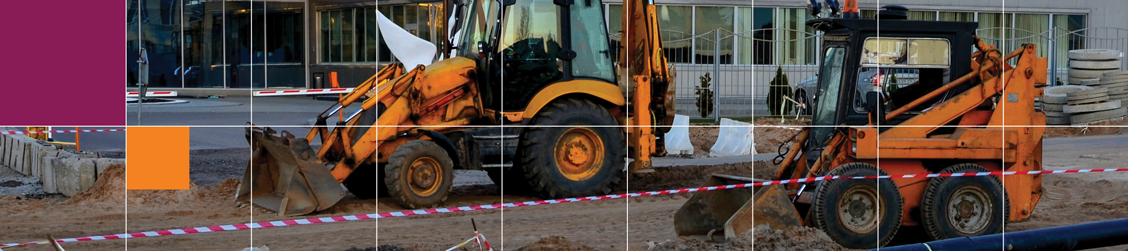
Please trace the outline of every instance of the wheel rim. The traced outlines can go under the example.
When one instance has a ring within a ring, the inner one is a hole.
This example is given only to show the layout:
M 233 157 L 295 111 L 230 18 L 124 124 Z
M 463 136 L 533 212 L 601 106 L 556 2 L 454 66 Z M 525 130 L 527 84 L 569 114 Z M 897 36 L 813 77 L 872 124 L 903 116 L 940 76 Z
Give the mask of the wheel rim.
M 423 197 L 431 196 L 437 192 L 443 181 L 443 172 L 439 163 L 436 159 L 429 157 L 421 157 L 412 162 L 407 177 L 411 180 L 408 183 L 412 192 L 417 195 Z
M 975 235 L 982 231 L 990 222 L 993 209 L 993 204 L 990 200 L 985 191 L 977 187 L 965 186 L 956 190 L 946 205 L 948 222 L 957 231 L 966 235 Z
M 876 212 L 878 200 L 876 195 L 876 191 L 871 188 L 856 186 L 849 189 L 843 194 L 838 203 L 837 212 L 839 221 L 844 227 L 853 232 L 862 234 L 871 232 L 876 230 L 878 223 L 878 218 Z
M 575 181 L 580 181 L 588 179 L 594 176 L 600 170 L 604 156 L 604 150 L 602 141 L 598 135 L 588 128 L 570 128 L 562 134 L 556 142 L 554 156 L 557 167 L 559 171 L 565 178 Z

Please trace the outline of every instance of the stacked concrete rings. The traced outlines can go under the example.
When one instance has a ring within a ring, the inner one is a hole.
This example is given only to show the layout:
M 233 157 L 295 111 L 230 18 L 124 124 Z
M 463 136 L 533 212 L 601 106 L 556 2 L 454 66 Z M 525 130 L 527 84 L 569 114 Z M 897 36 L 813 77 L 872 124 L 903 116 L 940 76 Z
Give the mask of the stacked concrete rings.
M 1070 124 L 1075 125 L 1085 125 L 1096 122 L 1123 118 L 1128 115 L 1128 108 L 1122 106 L 1121 100 L 1111 100 L 1108 89 L 1103 87 L 1086 90 L 1081 90 L 1067 93 L 1067 103 L 1063 108 L 1062 112 L 1069 116 Z
M 1119 71 L 1121 64 L 1121 52 L 1116 50 L 1106 49 L 1084 49 L 1080 50 L 1072 50 L 1068 52 L 1069 64 L 1069 83 L 1073 85 L 1086 85 L 1095 87 L 1100 86 L 1100 78 L 1107 72 Z
M 1064 108 L 1068 103 L 1068 94 L 1074 92 L 1088 90 L 1092 90 L 1093 88 L 1087 86 L 1068 85 L 1064 86 L 1047 87 L 1042 98 L 1042 108 L 1046 115 L 1046 125 L 1067 125 L 1071 124 L 1069 114 L 1064 113 Z

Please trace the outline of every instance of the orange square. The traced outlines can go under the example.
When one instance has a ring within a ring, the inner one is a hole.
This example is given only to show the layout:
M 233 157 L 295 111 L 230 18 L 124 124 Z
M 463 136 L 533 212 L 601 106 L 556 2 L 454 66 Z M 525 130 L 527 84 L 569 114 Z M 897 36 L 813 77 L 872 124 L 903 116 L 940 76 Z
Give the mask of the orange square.
M 127 190 L 188 190 L 190 185 L 189 174 L 189 127 L 127 127 L 126 132 L 126 158 Z

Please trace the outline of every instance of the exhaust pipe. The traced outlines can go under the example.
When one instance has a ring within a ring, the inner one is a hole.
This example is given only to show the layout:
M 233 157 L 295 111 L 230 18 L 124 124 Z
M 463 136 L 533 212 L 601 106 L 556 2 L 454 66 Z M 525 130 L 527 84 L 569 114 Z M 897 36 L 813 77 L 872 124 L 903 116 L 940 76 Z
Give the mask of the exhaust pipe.
M 1002 250 L 1020 250 L 1037 251 L 1060 250 L 1077 250 L 1113 246 L 1128 244 L 1128 218 L 1123 219 L 1066 226 L 1008 233 L 1004 234 L 997 234 L 973 237 L 956 238 L 922 243 L 883 248 L 881 249 L 888 251 L 927 251 L 950 250 L 989 250 L 993 251 Z

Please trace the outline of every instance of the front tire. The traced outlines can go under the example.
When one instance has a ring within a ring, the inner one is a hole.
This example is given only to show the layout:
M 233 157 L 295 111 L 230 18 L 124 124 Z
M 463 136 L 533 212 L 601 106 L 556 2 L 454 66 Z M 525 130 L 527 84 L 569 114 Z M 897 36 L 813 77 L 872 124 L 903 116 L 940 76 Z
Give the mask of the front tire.
M 938 240 L 961 237 L 969 237 L 1002 232 L 1003 225 L 1009 216 L 1009 203 L 1005 196 L 1005 191 L 997 176 L 974 176 L 972 177 L 940 177 L 931 179 L 923 195 L 921 206 L 922 223 L 930 236 L 933 240 Z M 989 172 L 991 171 L 977 164 L 963 163 L 944 168 L 940 173 Z
M 533 127 L 525 128 L 521 134 L 517 160 L 529 187 L 537 194 L 545 198 L 560 198 L 608 194 L 621 179 L 622 171 L 625 166 L 625 141 L 622 129 L 614 126 L 619 124 L 603 107 L 584 99 L 567 98 L 555 101 L 540 111 L 530 123 Z
M 896 184 L 889 179 L 835 179 L 821 182 L 817 187 L 812 205 L 816 226 L 827 233 L 829 237 L 846 248 L 865 249 L 886 245 L 892 240 L 901 224 L 903 211 L 903 200 Z M 844 177 L 888 175 L 875 166 L 867 163 L 847 163 L 828 172 L 827 176 L 840 176 Z
M 410 209 L 438 207 L 446 200 L 453 185 L 453 162 L 442 147 L 433 142 L 424 140 L 413 140 L 399 146 L 391 156 L 384 170 L 386 176 L 385 181 L 389 195 L 401 206 Z
M 378 197 L 388 197 L 388 192 L 384 180 L 385 175 L 382 171 L 381 165 L 373 164 L 362 164 L 347 177 L 342 183 L 352 194 L 361 199 L 374 199 Z

